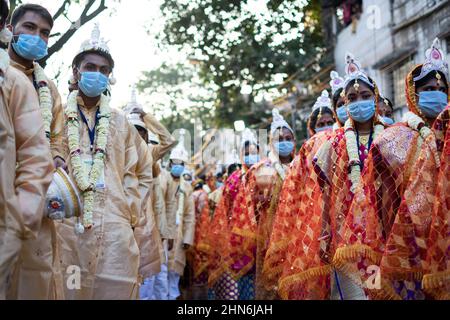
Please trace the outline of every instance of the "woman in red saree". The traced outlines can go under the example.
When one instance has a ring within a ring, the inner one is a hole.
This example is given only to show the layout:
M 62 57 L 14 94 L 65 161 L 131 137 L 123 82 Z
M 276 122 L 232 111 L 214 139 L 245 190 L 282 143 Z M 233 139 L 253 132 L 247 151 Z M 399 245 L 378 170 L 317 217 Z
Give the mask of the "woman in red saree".
M 264 262 L 262 276 L 262 280 L 266 290 L 271 290 L 277 292 L 278 282 L 282 272 L 284 263 L 288 250 L 288 245 L 292 235 L 296 234 L 296 220 L 301 200 L 304 195 L 304 187 L 313 170 L 312 163 L 313 158 L 321 145 L 326 141 L 330 139 L 333 133 L 329 128 L 327 123 L 330 119 L 334 121 L 334 115 L 330 105 L 330 99 L 325 98 L 313 111 L 308 122 L 310 132 L 314 134 L 303 145 L 292 163 L 281 190 L 274 222 L 273 228 Z M 338 98 L 331 103 L 335 106 L 341 91 L 343 82 L 343 78 L 342 81 L 332 86 L 334 92 L 339 91 L 336 95 Z M 316 133 L 316 128 L 327 128 Z M 332 80 L 332 85 L 336 80 L 336 78 Z
M 207 298 L 208 268 L 210 248 L 207 237 L 210 224 L 210 217 L 208 195 L 203 189 L 203 180 L 196 180 L 193 185 L 194 189 L 193 194 L 196 218 L 195 234 L 193 247 L 188 252 L 188 259 L 189 263 L 192 267 L 192 299 L 197 300 L 204 300 Z
M 224 258 L 228 250 L 231 214 L 232 214 L 236 197 L 242 185 L 242 179 L 249 168 L 254 164 L 258 162 L 258 157 L 259 147 L 256 139 L 250 131 L 246 130 L 243 135 L 240 156 L 242 164 L 242 168 L 236 170 L 228 177 L 223 188 L 222 196 L 217 206 L 212 220 L 210 225 L 209 236 L 210 255 L 209 258 L 209 271 L 208 286 L 214 291 L 213 295 L 216 300 L 239 300 L 238 284 L 236 280 L 232 278 L 224 262 Z
M 262 268 L 267 249 L 275 215 L 278 206 L 281 187 L 295 154 L 295 140 L 293 131 L 276 109 L 273 109 L 273 120 L 270 131 L 270 152 L 268 158 L 263 160 L 252 167 L 245 176 L 243 186 L 239 191 L 233 211 L 231 223 L 230 245 L 226 265 L 234 279 L 239 281 L 240 299 L 244 300 L 261 299 L 268 300 L 276 298 L 276 291 L 265 289 L 264 282 L 262 278 Z
M 368 158 L 362 182 L 345 223 L 344 231 L 334 258 L 335 265 L 342 273 L 351 278 L 361 287 L 365 287 L 371 299 L 422 299 L 427 298 L 421 286 L 428 248 L 428 239 L 435 197 L 442 144 L 438 144 L 436 138 L 438 131 L 431 128 L 438 115 L 448 103 L 448 68 L 439 49 L 439 42 L 435 40 L 432 46 L 427 52 L 425 64 L 416 66 L 408 75 L 406 81 L 406 99 L 410 111 L 406 114 L 404 122 L 395 125 L 384 131 L 374 143 Z
M 296 234 L 292 237 L 289 250 L 284 263 L 283 273 L 279 281 L 279 294 L 284 299 L 343 299 L 343 294 L 360 299 L 365 299 L 364 292 L 354 285 L 347 279 L 338 279 L 337 274 L 333 267 L 332 260 L 336 247 L 342 235 L 342 227 L 351 204 L 355 190 L 360 181 L 366 158 L 372 143 L 385 128 L 377 114 L 376 106 L 378 91 L 376 84 L 361 69 L 359 64 L 351 54 L 346 54 L 346 76 L 343 90 L 349 118 L 343 127 L 336 130 L 332 138 L 321 146 L 313 160 L 314 169 L 306 182 L 296 221 Z

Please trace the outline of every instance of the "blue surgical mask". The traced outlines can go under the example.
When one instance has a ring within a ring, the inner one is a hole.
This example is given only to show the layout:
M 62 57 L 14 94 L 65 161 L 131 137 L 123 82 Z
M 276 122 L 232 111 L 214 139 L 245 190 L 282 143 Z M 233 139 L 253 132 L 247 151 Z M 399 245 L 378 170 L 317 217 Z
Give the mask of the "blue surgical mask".
M 171 173 L 174 177 L 179 178 L 181 176 L 185 169 L 183 165 L 177 165 L 173 164 L 171 168 Z
M 448 95 L 440 91 L 424 91 L 419 93 L 419 107 L 422 112 L 426 117 L 431 118 L 435 118 L 444 110 L 448 103 Z
M 393 125 L 395 122 L 394 120 L 388 117 L 383 116 L 382 119 L 385 124 L 389 125 Z
M 294 143 L 290 141 L 281 141 L 283 142 L 279 142 L 275 143 L 275 148 L 278 153 L 280 156 L 285 157 L 289 156 L 293 151 L 295 147 Z
M 337 116 L 339 120 L 342 124 L 346 124 L 345 123 L 348 119 L 347 107 L 344 105 L 336 109 Z
M 36 35 L 20 34 L 17 40 L 12 42 L 12 46 L 15 52 L 24 59 L 32 61 L 39 60 L 43 58 L 48 55 L 48 48 L 46 42 L 40 37 Z
M 369 120 L 374 116 L 375 112 L 375 101 L 373 100 L 365 100 L 363 101 L 358 101 L 351 103 L 347 106 L 350 116 L 354 121 L 361 123 L 367 122 Z
M 316 133 L 321 132 L 328 130 L 332 130 L 333 128 L 333 126 L 326 126 L 319 128 L 315 128 Z
M 244 159 L 245 164 L 249 167 L 250 167 L 255 164 L 259 162 L 259 155 L 255 154 L 250 154 L 252 155 L 245 156 Z
M 99 72 L 81 72 L 81 79 L 78 84 L 80 90 L 88 97 L 97 97 L 101 95 L 107 88 L 108 84 L 108 77 L 103 74 Z

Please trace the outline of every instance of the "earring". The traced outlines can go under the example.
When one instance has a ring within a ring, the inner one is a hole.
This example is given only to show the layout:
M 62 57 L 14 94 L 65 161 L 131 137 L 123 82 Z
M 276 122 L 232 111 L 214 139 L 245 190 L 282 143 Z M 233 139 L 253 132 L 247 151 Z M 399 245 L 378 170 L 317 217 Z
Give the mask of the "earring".
M 441 84 L 441 76 L 437 71 L 436 73 L 436 77 L 438 86 L 442 85 Z

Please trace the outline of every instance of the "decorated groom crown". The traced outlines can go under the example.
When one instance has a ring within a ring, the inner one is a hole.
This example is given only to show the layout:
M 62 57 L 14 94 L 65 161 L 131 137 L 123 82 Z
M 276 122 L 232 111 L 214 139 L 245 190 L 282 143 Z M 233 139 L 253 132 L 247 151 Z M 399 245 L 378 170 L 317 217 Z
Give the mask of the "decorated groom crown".
M 343 88 L 346 88 L 349 83 L 354 80 L 358 81 L 359 80 L 363 81 L 365 83 L 372 88 L 374 88 L 374 86 L 369 79 L 369 78 L 366 73 L 362 70 L 361 65 L 355 58 L 352 53 L 347 52 L 345 57 L 346 63 L 346 65 L 345 70 L 346 74 L 343 86 Z
M 76 56 L 74 57 L 72 65 L 75 65 L 77 61 L 82 54 L 89 53 L 97 53 L 103 56 L 109 61 L 111 65 L 111 69 L 115 69 L 114 68 L 115 63 L 113 59 L 109 48 L 106 41 L 100 35 L 100 29 L 98 23 L 96 23 L 92 31 L 90 39 L 85 40 L 82 44 Z M 113 77 L 110 80 L 110 84 L 114 85 L 116 81 Z
M 80 217 L 82 211 L 82 207 L 78 191 L 71 179 L 63 169 L 58 168 L 55 172 L 51 183 L 47 192 L 46 197 L 44 212 L 47 217 L 53 220 L 61 220 L 76 217 Z
M 435 38 L 433 42 L 431 47 L 426 52 L 425 57 L 425 61 L 423 64 L 420 75 L 412 79 L 416 82 L 427 76 L 430 72 L 434 71 L 438 71 L 442 73 L 446 77 L 446 81 L 449 81 L 449 72 L 448 65 L 443 57 L 443 53 L 440 49 L 440 42 L 438 38 Z M 440 79 L 437 75 L 438 79 Z
M 187 164 L 188 161 L 188 153 L 185 148 L 184 145 L 185 140 L 184 139 L 186 133 L 184 129 L 181 130 L 180 131 L 180 136 L 179 141 L 177 145 L 172 151 L 170 155 L 170 160 L 180 160 Z

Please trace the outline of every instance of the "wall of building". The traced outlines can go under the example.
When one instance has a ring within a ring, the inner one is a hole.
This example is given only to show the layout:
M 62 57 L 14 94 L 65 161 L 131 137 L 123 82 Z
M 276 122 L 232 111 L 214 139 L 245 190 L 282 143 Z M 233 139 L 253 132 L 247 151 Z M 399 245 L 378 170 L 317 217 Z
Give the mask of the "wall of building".
M 352 25 L 348 26 L 337 35 L 337 40 L 335 50 L 335 59 L 337 71 L 343 75 L 345 68 L 345 55 L 347 51 L 353 53 L 356 59 L 360 61 L 363 67 L 377 83 L 383 92 L 386 85 L 385 77 L 379 71 L 372 68 L 381 58 L 393 51 L 391 28 L 390 0 L 365 0 L 363 3 L 363 12 L 357 24 L 355 33 L 352 32 Z

